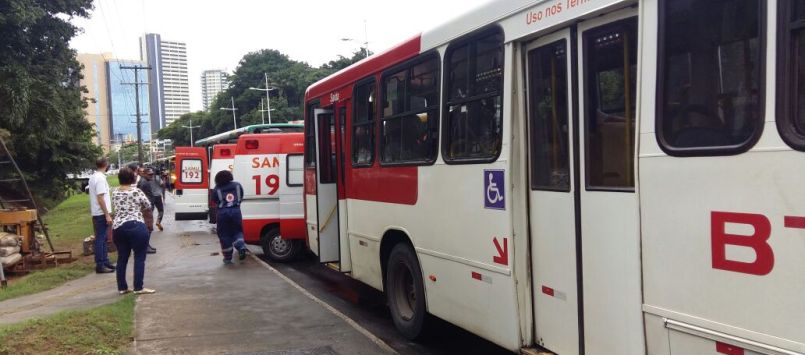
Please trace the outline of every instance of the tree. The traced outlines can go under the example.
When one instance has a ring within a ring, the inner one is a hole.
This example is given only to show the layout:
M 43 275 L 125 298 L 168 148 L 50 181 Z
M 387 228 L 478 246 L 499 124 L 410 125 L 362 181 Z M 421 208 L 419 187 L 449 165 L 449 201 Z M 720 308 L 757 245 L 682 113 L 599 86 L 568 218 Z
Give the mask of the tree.
M 230 107 L 233 98 L 237 114 L 238 127 L 261 123 L 261 100 L 265 101 L 265 91 L 248 90 L 252 87 L 265 88 L 265 72 L 269 76 L 269 85 L 279 89 L 271 91 L 271 117 L 273 123 L 278 123 L 303 119 L 304 97 L 307 87 L 319 80 L 360 60 L 371 54 L 363 48 L 350 58 L 342 56 L 317 68 L 312 67 L 307 63 L 295 61 L 277 50 L 263 50 L 246 54 L 239 63 L 238 67 L 230 78 L 230 87 L 216 97 L 210 105 L 209 111 L 186 114 L 158 133 L 159 139 L 173 139 L 175 146 L 190 145 L 188 129 L 181 127 L 189 125 L 191 117 L 194 126 L 201 126 L 194 131 L 194 140 L 234 129 L 234 125 L 231 112 L 220 110 L 221 107 Z
M 66 174 L 92 167 L 92 161 L 102 153 L 91 141 L 94 137 L 93 128 L 85 119 L 83 110 L 87 103 L 81 97 L 82 89 L 79 83 L 81 68 L 76 59 L 76 52 L 69 48 L 69 41 L 75 36 L 78 29 L 68 21 L 74 17 L 88 17 L 92 4 L 92 0 L 0 0 L 0 49 L 0 99 L 0 128 L 10 132 L 9 146 L 32 188 L 39 196 L 60 197 L 66 182 Z

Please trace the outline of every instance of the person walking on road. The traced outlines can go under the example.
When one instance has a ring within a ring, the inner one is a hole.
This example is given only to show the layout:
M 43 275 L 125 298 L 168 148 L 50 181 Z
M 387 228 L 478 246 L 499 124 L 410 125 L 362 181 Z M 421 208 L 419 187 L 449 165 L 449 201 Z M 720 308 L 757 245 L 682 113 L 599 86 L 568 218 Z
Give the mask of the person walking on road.
M 165 185 L 163 181 L 157 173 L 151 168 L 145 168 L 146 179 L 150 185 L 153 200 L 152 201 L 153 206 L 158 212 L 155 225 L 162 232 L 164 229 L 161 223 L 164 215 L 164 207 L 163 200 Z
M 134 257 L 134 294 L 153 294 L 156 290 L 143 288 L 145 264 L 150 236 L 144 221 L 142 211 L 151 208 L 151 203 L 142 191 L 132 186 L 136 179 L 135 172 L 127 168 L 122 168 L 118 174 L 120 185 L 112 194 L 113 205 L 115 212 L 113 223 L 113 240 L 118 250 L 117 271 L 116 275 L 119 294 L 124 294 L 131 292 L 126 281 L 126 270 L 129 257 L 133 251 Z
M 212 200 L 218 206 L 217 225 L 217 232 L 221 246 L 224 264 L 232 264 L 233 248 L 238 250 L 239 256 L 239 260 L 245 260 L 247 250 L 245 245 L 242 224 L 242 216 L 240 205 L 244 194 L 242 186 L 237 182 L 233 181 L 233 176 L 231 172 L 227 170 L 223 170 L 215 175 L 215 188 L 212 194 Z
M 88 186 L 90 197 L 90 206 L 95 236 L 94 247 L 94 256 L 96 267 L 96 273 L 110 273 L 114 272 L 115 268 L 108 259 L 107 246 L 107 241 L 112 220 L 111 214 L 112 208 L 110 200 L 109 186 L 106 177 L 105 173 L 108 169 L 108 162 L 105 158 L 101 158 L 96 161 L 97 169 L 89 179 Z

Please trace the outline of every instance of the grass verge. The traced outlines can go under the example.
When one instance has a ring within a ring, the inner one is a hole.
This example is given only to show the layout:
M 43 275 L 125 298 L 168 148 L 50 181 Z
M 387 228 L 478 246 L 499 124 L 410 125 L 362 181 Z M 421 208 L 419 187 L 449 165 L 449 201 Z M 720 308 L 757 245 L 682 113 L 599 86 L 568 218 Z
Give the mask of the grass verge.
M 43 217 L 44 222 L 48 225 L 52 241 L 56 250 L 71 250 L 78 260 L 74 263 L 54 268 L 34 271 L 27 275 L 10 281 L 8 288 L 0 290 L 0 301 L 45 291 L 59 286 L 69 281 L 80 278 L 94 271 L 94 260 L 92 256 L 82 257 L 84 238 L 94 234 L 89 206 L 89 194 L 83 193 L 71 196 L 63 201 Z M 107 179 L 111 185 L 117 186 L 118 180 L 116 176 L 108 176 Z
M 32 320 L 0 328 L 0 354 L 119 354 L 124 352 L 132 340 L 135 296 L 129 295 L 112 304 L 85 311 L 74 311 L 64 312 L 47 318 Z

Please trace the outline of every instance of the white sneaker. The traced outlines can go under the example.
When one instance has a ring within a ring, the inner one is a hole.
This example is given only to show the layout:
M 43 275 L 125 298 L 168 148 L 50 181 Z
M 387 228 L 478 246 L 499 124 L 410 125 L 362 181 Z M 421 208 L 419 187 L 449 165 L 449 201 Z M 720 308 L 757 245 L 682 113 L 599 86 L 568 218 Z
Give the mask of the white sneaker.
M 133 291 L 133 293 L 138 295 L 145 294 L 153 294 L 157 291 L 156 290 L 145 288 L 142 289 Z

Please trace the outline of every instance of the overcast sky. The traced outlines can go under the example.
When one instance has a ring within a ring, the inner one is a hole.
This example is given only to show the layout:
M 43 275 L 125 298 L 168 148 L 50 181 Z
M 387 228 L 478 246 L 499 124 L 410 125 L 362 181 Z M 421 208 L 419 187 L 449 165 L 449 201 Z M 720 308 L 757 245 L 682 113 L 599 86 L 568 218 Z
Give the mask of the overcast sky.
M 81 53 L 111 52 L 115 59 L 139 59 L 139 37 L 144 33 L 160 33 L 163 40 L 186 42 L 187 46 L 191 107 L 192 111 L 201 110 L 200 73 L 209 69 L 222 69 L 233 72 L 243 54 L 261 49 L 276 49 L 294 59 L 318 66 L 340 55 L 349 56 L 365 41 L 364 20 L 366 24 L 370 51 L 379 52 L 474 8 L 489 0 L 424 0 L 384 1 L 347 0 L 333 1 L 311 0 L 271 1 L 239 0 L 96 0 L 91 19 L 75 19 L 73 23 L 84 29 L 70 44 Z M 344 42 L 341 38 L 355 38 L 354 42 Z

